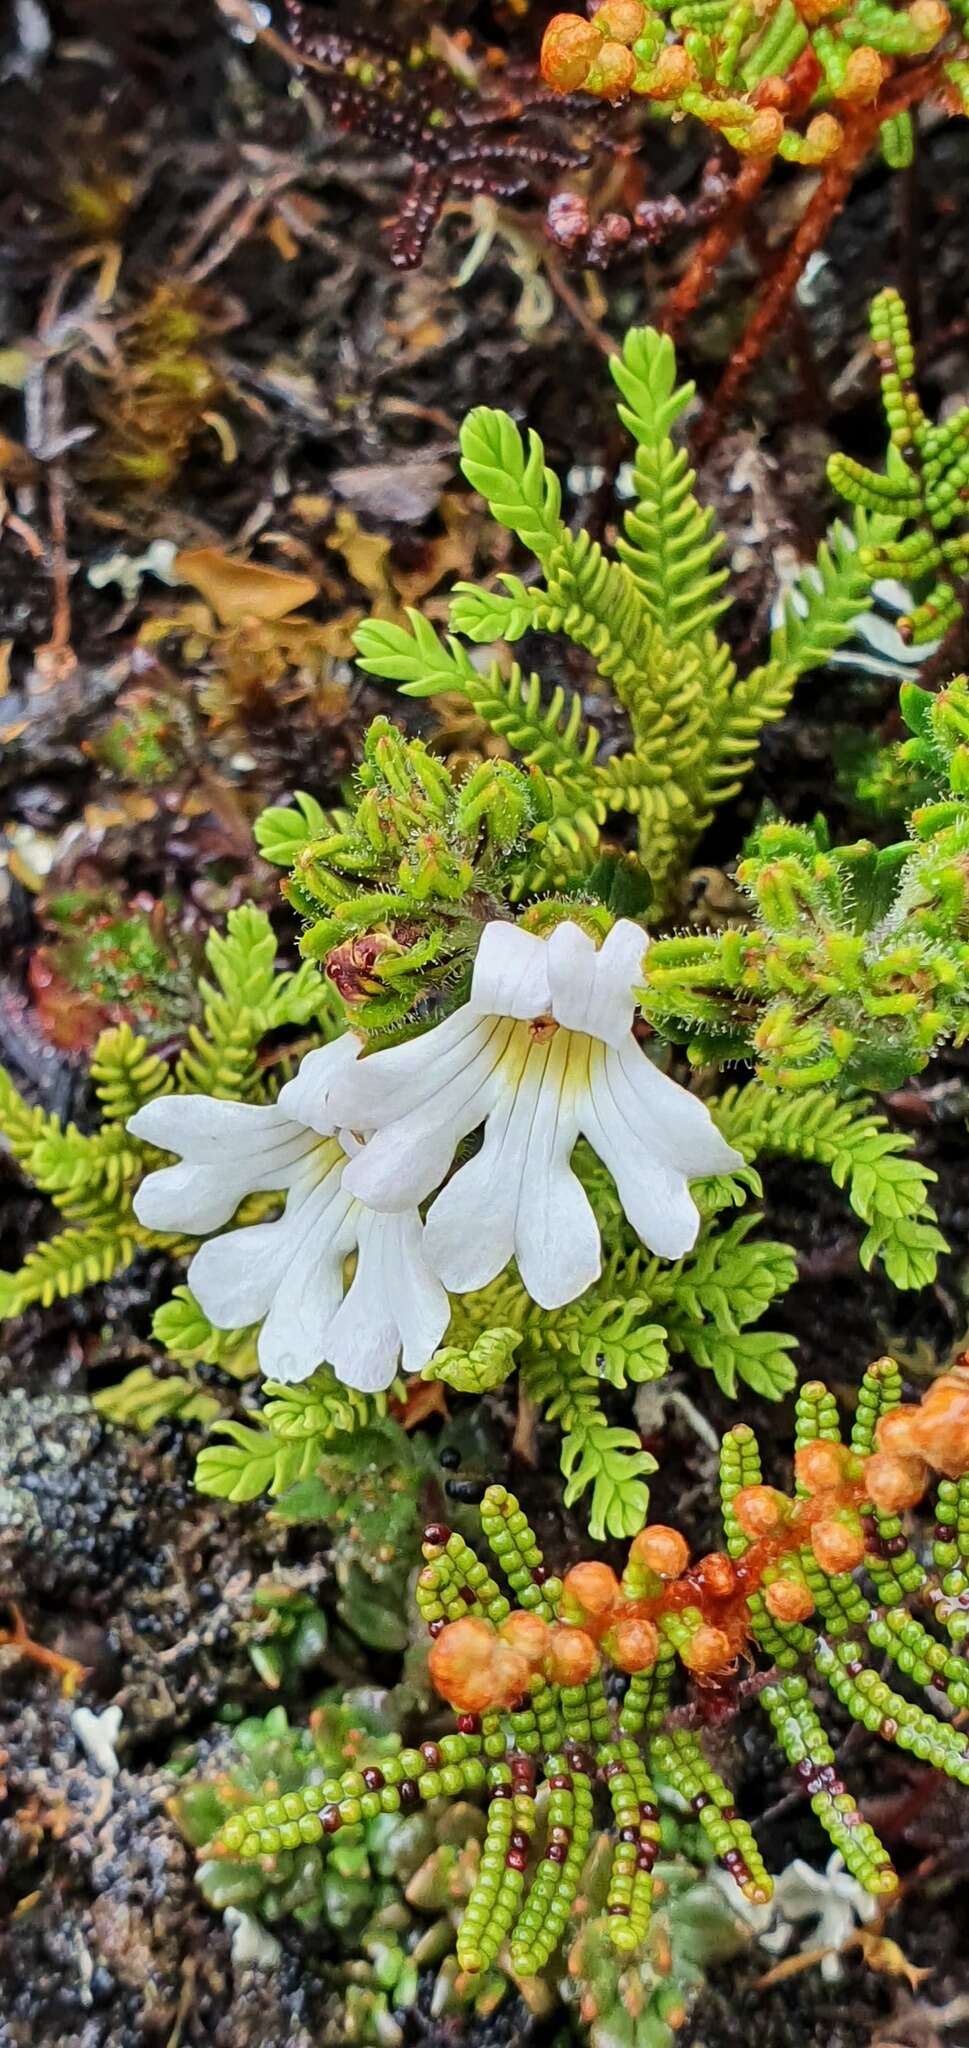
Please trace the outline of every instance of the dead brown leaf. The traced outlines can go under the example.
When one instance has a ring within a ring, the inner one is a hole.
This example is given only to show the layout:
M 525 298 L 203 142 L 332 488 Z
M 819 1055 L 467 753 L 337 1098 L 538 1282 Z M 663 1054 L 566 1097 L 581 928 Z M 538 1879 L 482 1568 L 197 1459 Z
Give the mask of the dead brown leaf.
M 308 576 L 255 563 L 237 561 L 218 548 L 202 548 L 180 552 L 173 566 L 182 579 L 201 594 L 221 624 L 235 625 L 250 617 L 263 621 L 276 621 L 288 616 L 317 595 L 319 586 L 316 580 Z

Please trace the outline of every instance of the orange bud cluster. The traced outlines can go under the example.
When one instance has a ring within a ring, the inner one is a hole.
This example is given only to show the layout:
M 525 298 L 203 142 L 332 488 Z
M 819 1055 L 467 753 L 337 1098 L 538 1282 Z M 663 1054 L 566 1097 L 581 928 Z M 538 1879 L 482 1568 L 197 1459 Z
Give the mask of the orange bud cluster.
M 562 1687 L 583 1685 L 596 1673 L 602 1652 L 626 1674 L 647 1671 L 657 1662 L 663 1618 L 693 1617 L 675 1633 L 682 1664 L 700 1681 L 713 1681 L 733 1668 L 750 1635 L 750 1597 L 761 1590 L 767 1610 L 781 1625 L 803 1622 L 814 1612 L 814 1598 L 798 1557 L 809 1548 L 822 1571 L 834 1577 L 857 1568 L 866 1553 L 862 1511 L 868 1504 L 891 1516 L 917 1504 L 926 1490 L 931 1467 L 953 1479 L 969 1471 L 969 1356 L 937 1380 L 918 1404 L 897 1407 L 878 1423 L 878 1449 L 866 1458 L 823 1438 L 805 1444 L 796 1451 L 797 1499 L 761 1484 L 741 1488 L 732 1501 L 732 1514 L 751 1543 L 738 1560 L 716 1551 L 692 1563 L 681 1532 L 662 1524 L 647 1525 L 632 1541 L 625 1581 L 601 1561 L 583 1561 L 567 1571 L 562 1584 L 561 1621 L 551 1624 L 532 1611 L 513 1611 L 499 1627 L 471 1614 L 442 1627 L 430 1651 L 430 1673 L 435 1689 L 461 1714 L 475 1714 L 513 1706 L 528 1695 L 535 1676 Z
M 638 69 L 631 47 L 643 31 L 647 12 L 639 0 L 605 0 L 591 21 L 570 13 L 558 13 L 549 24 L 542 43 L 541 68 L 544 81 L 554 90 L 562 93 L 583 88 L 615 102 L 630 92 Z
M 920 1460 L 952 1480 L 969 1472 L 969 1354 L 965 1354 L 951 1371 L 938 1377 L 918 1404 L 901 1406 L 882 1418 L 877 1431 L 878 1449 L 901 1459 Z
M 532 1679 L 536 1674 L 561 1687 L 587 1683 L 599 1665 L 596 1643 L 582 1628 L 563 1624 L 551 1625 L 535 1613 L 517 1609 L 498 1628 L 482 1617 L 466 1616 L 445 1626 L 432 1644 L 429 1659 L 430 1678 L 436 1690 L 459 1714 L 478 1714 L 498 1709 L 507 1709 L 528 1696 Z

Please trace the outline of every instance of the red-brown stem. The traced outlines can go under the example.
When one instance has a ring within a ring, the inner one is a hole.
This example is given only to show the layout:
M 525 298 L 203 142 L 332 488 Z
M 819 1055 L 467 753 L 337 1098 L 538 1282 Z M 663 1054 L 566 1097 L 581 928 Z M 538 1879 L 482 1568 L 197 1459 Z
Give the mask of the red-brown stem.
M 826 167 L 796 231 L 764 289 L 739 346 L 732 357 L 694 436 L 694 452 L 700 456 L 710 448 L 746 379 L 784 315 L 808 260 L 823 243 L 831 224 L 843 208 L 857 172 L 874 143 L 882 123 L 926 97 L 941 75 L 939 65 L 933 61 L 892 80 L 875 105 L 856 111 L 845 120 L 844 138 L 837 155 Z
M 743 165 L 734 183 L 732 195 L 723 213 L 698 244 L 681 278 L 666 302 L 660 318 L 660 326 L 667 332 L 675 334 L 692 314 L 704 297 L 720 267 L 742 232 L 747 212 L 772 168 L 773 158 L 749 158 Z
M 723 262 L 743 231 L 748 212 L 773 167 L 774 157 L 769 156 L 745 159 L 735 182 L 732 197 L 723 213 L 700 242 L 683 275 L 664 308 L 660 322 L 665 331 L 675 334 L 700 303 Z M 786 115 L 792 119 L 806 110 L 818 82 L 819 68 L 812 51 L 808 48 L 795 63 L 786 82 Z

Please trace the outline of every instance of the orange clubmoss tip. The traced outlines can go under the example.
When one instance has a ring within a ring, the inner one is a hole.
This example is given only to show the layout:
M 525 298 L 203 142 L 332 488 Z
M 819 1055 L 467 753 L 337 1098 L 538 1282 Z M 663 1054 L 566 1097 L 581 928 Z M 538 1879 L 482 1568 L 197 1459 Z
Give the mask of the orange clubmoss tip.
M 663 1580 L 671 1581 L 680 1577 L 689 1563 L 689 1548 L 680 1532 L 666 1525 L 654 1524 L 646 1527 L 633 1539 L 630 1552 L 630 1561 Z
M 541 49 L 541 70 L 544 81 L 553 90 L 563 94 L 583 87 L 589 72 L 602 48 L 603 37 L 592 22 L 572 13 L 561 13 L 553 17 L 546 30 Z
M 837 1576 L 855 1569 L 861 1563 L 865 1553 L 865 1538 L 860 1516 L 850 1509 L 845 1508 L 817 1520 L 810 1529 L 810 1546 L 818 1564 L 827 1575 Z
M 764 1588 L 765 1605 L 773 1619 L 783 1624 L 799 1623 L 808 1620 L 815 1610 L 815 1598 L 806 1581 L 795 1576 L 778 1578 Z
M 563 1619 L 584 1628 L 597 1637 L 607 1628 L 620 1595 L 620 1587 L 615 1573 L 609 1566 L 590 1560 L 571 1568 L 563 1580 L 562 1611 Z
M 844 1484 L 853 1463 L 857 1469 L 858 1461 L 852 1459 L 852 1454 L 841 1445 L 822 1440 L 816 1440 L 800 1446 L 795 1455 L 794 1469 L 797 1483 L 810 1495 L 837 1490 Z
M 708 1623 L 701 1623 L 681 1645 L 679 1652 L 682 1663 L 695 1675 L 702 1678 L 710 1677 L 728 1671 L 735 1662 L 736 1652 L 730 1636 L 724 1629 Z
M 429 1667 L 436 1690 L 464 1715 L 507 1708 L 527 1698 L 536 1677 L 560 1688 L 581 1687 L 596 1673 L 602 1652 L 617 1669 L 629 1674 L 651 1671 L 659 1659 L 664 1632 L 686 1669 L 703 1684 L 733 1671 L 754 1634 L 751 1601 L 761 1594 L 769 1616 L 781 1625 L 806 1622 L 820 1598 L 805 1576 L 800 1557 L 807 1552 L 828 1578 L 854 1572 L 866 1555 L 865 1507 L 892 1516 L 916 1505 L 926 1491 L 932 1466 L 951 1479 L 969 1471 L 969 1364 L 940 1377 L 918 1404 L 893 1409 L 877 1426 L 878 1449 L 866 1457 L 821 1436 L 799 1446 L 795 1459 L 797 1498 L 760 1483 L 741 1487 L 731 1499 L 731 1513 L 749 1546 L 738 1559 L 714 1551 L 691 1563 L 688 1545 L 678 1529 L 649 1524 L 633 1539 L 622 1584 L 610 1566 L 590 1559 L 568 1570 L 549 1620 L 534 1610 L 517 1610 L 498 1623 L 470 1615 L 448 1624 L 436 1619 Z M 428 1530 L 424 1554 L 440 1556 L 448 1542 L 447 1530 Z M 436 1580 L 430 1565 L 419 1582 L 433 1592 Z M 826 1392 L 819 1384 L 803 1392 L 818 1399 Z
M 622 1671 L 632 1674 L 652 1669 L 659 1656 L 659 1634 L 655 1623 L 646 1618 L 632 1615 L 616 1620 L 603 1639 L 602 1647 L 613 1664 Z
M 917 1405 L 903 1405 L 882 1418 L 876 1432 L 879 1450 L 906 1458 L 921 1459 L 948 1479 L 957 1479 L 969 1472 L 969 1354 L 965 1354 L 953 1369 L 935 1381 Z
M 770 1486 L 758 1484 L 740 1489 L 732 1502 L 733 1512 L 743 1533 L 753 1540 L 775 1535 L 785 1527 L 792 1511 L 791 1505 L 786 1496 Z
M 880 1450 L 866 1459 L 864 1482 L 868 1498 L 875 1508 L 888 1515 L 895 1515 L 916 1505 L 924 1496 L 929 1480 L 929 1469 L 924 1459 L 918 1456 L 896 1455 Z

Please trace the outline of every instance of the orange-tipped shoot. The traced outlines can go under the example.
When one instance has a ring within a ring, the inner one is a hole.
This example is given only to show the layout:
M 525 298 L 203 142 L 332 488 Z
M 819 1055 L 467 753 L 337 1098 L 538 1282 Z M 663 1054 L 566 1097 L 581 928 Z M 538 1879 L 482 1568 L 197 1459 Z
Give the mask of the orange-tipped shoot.
M 616 1621 L 604 1640 L 603 1646 L 612 1663 L 619 1669 L 629 1673 L 635 1673 L 651 1669 L 656 1663 L 659 1652 L 659 1634 L 654 1622 L 644 1618 L 629 1616 Z
M 814 1611 L 815 1603 L 813 1595 L 805 1580 L 794 1577 L 780 1577 L 764 1588 L 764 1599 L 767 1610 L 778 1623 L 796 1623 L 806 1621 Z
M 545 1664 L 545 1673 L 551 1683 L 561 1686 L 572 1687 L 586 1683 L 598 1669 L 599 1657 L 595 1642 L 583 1628 L 560 1624 L 551 1630 L 549 1648 Z
M 563 1580 L 562 1613 L 565 1620 L 579 1625 L 598 1637 L 609 1624 L 614 1609 L 621 1598 L 620 1586 L 615 1573 L 606 1565 L 593 1560 L 571 1567 Z
M 541 1669 L 549 1652 L 551 1631 L 549 1625 L 540 1615 L 524 1610 L 516 1610 L 511 1613 L 498 1631 L 500 1639 L 517 1655 L 523 1658 L 532 1672 Z
M 896 1515 L 906 1509 L 913 1507 L 922 1499 L 928 1483 L 929 1469 L 925 1461 L 918 1456 L 902 1456 L 879 1450 L 866 1460 L 864 1484 L 869 1498 L 875 1508 L 888 1515 Z
M 740 1489 L 734 1497 L 732 1504 L 733 1512 L 743 1533 L 753 1540 L 776 1535 L 785 1527 L 791 1513 L 791 1504 L 781 1492 L 767 1485 L 756 1484 Z
M 847 1510 L 819 1518 L 811 1530 L 810 1544 L 817 1563 L 826 1574 L 836 1576 L 853 1570 L 861 1563 L 864 1555 L 865 1543 L 861 1522 L 857 1514 Z
M 631 1562 L 663 1580 L 673 1580 L 681 1576 L 689 1562 L 689 1548 L 680 1532 L 666 1525 L 655 1524 L 646 1526 L 633 1540 L 630 1551 Z
M 571 13 L 560 13 L 553 17 L 546 30 L 542 43 L 540 63 L 542 79 L 554 91 L 563 93 L 584 88 L 591 67 L 601 52 L 603 41 L 602 33 L 591 22 Z
M 724 1630 L 707 1624 L 701 1624 L 680 1650 L 681 1661 L 696 1676 L 712 1676 L 729 1669 L 735 1659 L 735 1653 L 729 1637 Z
M 841 1445 L 818 1439 L 803 1445 L 796 1451 L 794 1468 L 797 1482 L 809 1494 L 836 1490 L 843 1485 L 851 1455 Z

